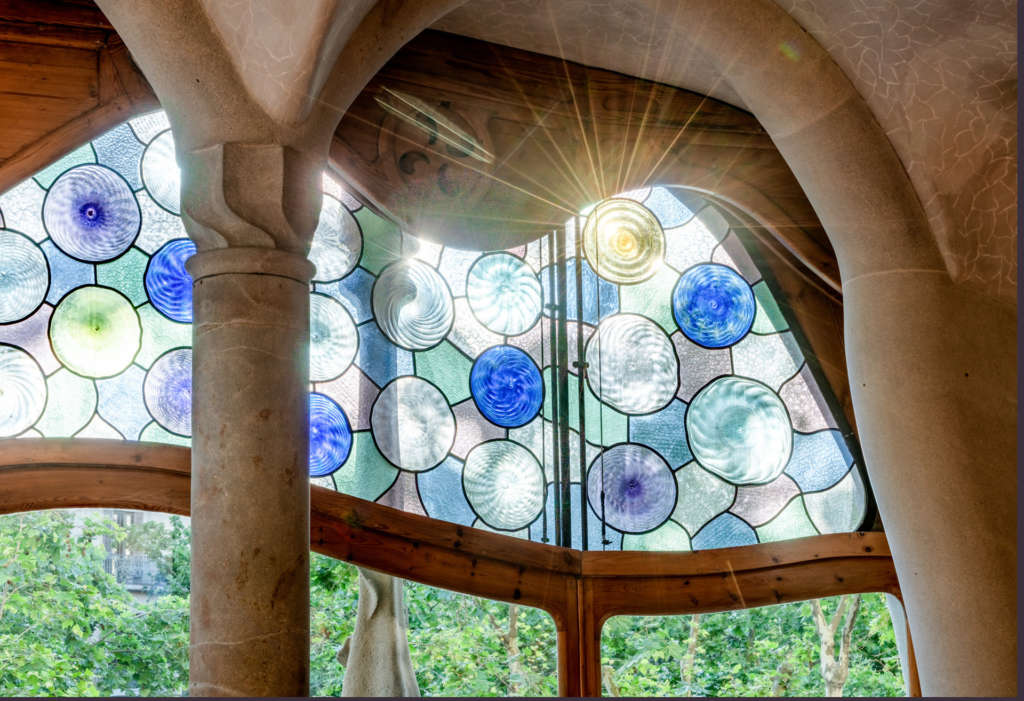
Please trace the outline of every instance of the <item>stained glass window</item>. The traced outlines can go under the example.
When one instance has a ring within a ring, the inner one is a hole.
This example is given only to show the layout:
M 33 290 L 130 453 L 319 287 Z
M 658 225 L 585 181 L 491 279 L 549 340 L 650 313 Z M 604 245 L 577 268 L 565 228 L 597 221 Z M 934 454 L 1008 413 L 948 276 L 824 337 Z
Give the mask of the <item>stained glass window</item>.
M 715 548 L 857 529 L 864 517 L 868 493 L 842 418 L 829 409 L 829 393 L 803 355 L 797 331 L 742 244 L 729 214 L 684 188 L 654 187 L 622 194 L 588 208 L 563 228 L 522 247 L 501 251 L 467 251 L 422 241 L 367 209 L 325 174 L 323 204 L 310 255 L 317 269 L 310 291 L 310 477 L 316 484 L 454 522 L 574 548 L 680 550 Z M 195 250 L 181 224 L 173 136 L 159 111 L 120 125 L 0 196 L 0 438 L 76 436 L 189 445 L 191 432 L 191 280 L 183 264 Z

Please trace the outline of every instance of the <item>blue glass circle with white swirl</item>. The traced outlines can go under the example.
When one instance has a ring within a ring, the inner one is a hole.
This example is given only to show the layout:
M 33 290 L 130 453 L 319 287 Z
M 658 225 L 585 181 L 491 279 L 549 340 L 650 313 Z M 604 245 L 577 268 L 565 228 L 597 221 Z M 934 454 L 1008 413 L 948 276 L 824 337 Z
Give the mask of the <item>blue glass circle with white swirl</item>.
M 710 348 L 721 348 L 731 346 L 743 338 L 751 329 L 756 311 L 755 298 L 750 286 L 737 272 L 726 266 L 718 264 L 700 264 L 689 269 L 680 277 L 673 291 L 672 302 L 675 321 L 687 338 L 702 346 Z
M 338 470 L 349 457 L 352 444 L 352 434 L 349 422 L 342 408 L 327 396 L 315 392 L 309 394 L 309 473 L 311 477 L 320 477 L 329 475 Z
M 792 452 L 793 432 L 788 413 L 781 399 L 767 386 L 752 379 L 735 376 L 725 376 L 712 381 L 691 400 L 685 416 L 685 428 L 691 451 L 698 463 L 709 471 L 734 484 L 764 484 L 772 481 L 784 472 Z
M 176 348 L 168 351 L 159 357 L 148 371 L 144 380 L 143 391 L 145 404 L 149 412 L 160 426 L 172 433 L 183 436 L 191 436 L 192 368 L 192 348 Z
M 475 403 L 481 413 L 494 424 L 508 428 L 520 427 L 532 420 L 539 413 L 543 399 L 543 381 L 538 367 L 529 355 L 519 348 L 506 345 L 491 347 L 482 353 L 474 362 L 470 375 L 470 389 Z
M 515 336 L 526 332 L 536 323 L 541 314 L 542 300 L 541 285 L 535 273 L 522 259 L 507 253 L 496 253 L 481 257 L 474 263 L 467 276 L 466 289 L 467 300 L 473 313 L 480 322 L 490 330 L 503 335 Z
M 30 315 L 42 304 L 49 287 L 49 270 L 46 258 L 41 249 L 29 238 L 19 233 L 3 229 L 0 233 L 0 312 L 0 324 L 16 322 Z
M 196 252 L 196 245 L 189 239 L 175 239 L 164 244 L 150 260 L 144 276 L 145 288 L 150 301 L 156 309 L 171 320 L 182 323 L 191 323 L 193 319 L 192 304 L 192 292 L 193 280 L 185 268 L 185 261 Z
M 65 253 L 82 261 L 99 262 L 110 260 L 120 255 L 131 246 L 139 232 L 141 224 L 140 208 L 128 183 L 115 171 L 100 165 L 86 164 L 67 171 L 52 184 L 43 202 L 43 221 L 52 240 Z
M 641 533 L 655 529 L 669 518 L 676 504 L 677 489 L 676 480 L 669 466 L 659 454 L 640 444 L 625 443 L 613 446 L 594 459 L 589 469 L 587 480 L 588 499 L 595 513 L 603 515 L 607 523 L 616 529 L 628 533 Z

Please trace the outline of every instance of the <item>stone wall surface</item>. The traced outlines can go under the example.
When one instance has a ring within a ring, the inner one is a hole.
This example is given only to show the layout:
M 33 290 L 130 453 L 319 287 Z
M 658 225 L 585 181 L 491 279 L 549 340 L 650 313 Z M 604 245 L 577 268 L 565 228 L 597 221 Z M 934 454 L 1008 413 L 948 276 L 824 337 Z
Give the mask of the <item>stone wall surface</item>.
M 898 153 L 920 197 L 952 278 L 1013 303 L 1017 285 L 1016 166 L 1017 134 L 1017 76 L 1016 5 L 1010 0 L 922 0 L 910 3 L 875 0 L 832 2 L 825 0 L 776 0 L 780 7 L 796 19 L 832 56 L 863 96 Z

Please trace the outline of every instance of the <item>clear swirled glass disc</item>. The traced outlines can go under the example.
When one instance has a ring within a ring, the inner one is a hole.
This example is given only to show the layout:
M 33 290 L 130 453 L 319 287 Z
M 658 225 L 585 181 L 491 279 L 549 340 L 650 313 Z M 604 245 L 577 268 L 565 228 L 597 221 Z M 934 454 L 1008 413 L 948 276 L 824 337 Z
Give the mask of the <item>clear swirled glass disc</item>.
M 48 192 L 43 205 L 43 220 L 53 242 L 66 254 L 83 261 L 100 262 L 115 258 L 129 248 L 139 232 L 141 224 L 141 212 L 135 196 L 127 182 L 117 172 L 102 166 L 89 164 L 76 167 L 66 172 L 55 181 Z
M 310 299 L 310 380 L 314 382 L 325 382 L 340 376 L 351 364 L 356 356 L 358 345 L 358 334 L 355 323 L 343 305 L 333 298 L 322 294 L 311 294 Z
M 482 414 L 494 424 L 508 428 L 520 427 L 532 420 L 540 410 L 544 393 L 543 383 L 540 371 L 529 355 L 520 349 L 506 345 L 489 348 L 474 361 L 470 376 L 470 389 L 475 403 Z
M 434 467 L 444 460 L 453 444 L 455 435 L 455 418 L 444 396 L 439 389 L 427 381 L 416 377 L 404 376 L 394 380 L 379 393 L 371 412 L 371 429 L 378 448 L 383 456 L 396 466 L 412 471 L 426 470 Z
M 0 439 L 19 435 L 32 426 L 43 413 L 47 398 L 46 381 L 39 366 L 33 358 L 23 350 L 13 346 L 0 344 Z
M 112 289 L 98 286 L 84 286 L 73 290 L 60 301 L 51 317 L 49 333 L 54 354 L 68 368 L 79 375 L 96 378 L 110 377 L 119 373 L 130 365 L 140 348 L 141 328 L 138 316 L 130 301 L 120 293 Z
M 768 387 L 756 381 L 736 376 L 726 376 L 713 381 L 693 398 L 686 413 L 685 426 L 692 452 L 700 465 L 717 475 L 735 484 L 762 484 L 772 481 L 784 471 L 792 451 L 793 438 L 790 420 L 781 399 Z
M 599 203 L 588 216 L 583 232 L 583 248 L 585 257 L 595 271 L 602 277 L 620 284 L 627 284 L 640 282 L 654 275 L 664 258 L 665 236 L 658 219 L 644 206 L 632 200 L 612 198 Z
M 3 229 L 0 233 L 0 293 L 0 323 L 9 323 L 18 321 L 32 314 L 44 300 L 49 286 L 49 272 L 45 255 L 35 243 L 21 233 Z
M 597 333 L 592 336 L 586 345 L 587 379 L 591 389 L 599 398 L 621 412 L 629 414 L 644 414 L 659 410 L 668 404 L 674 396 L 678 385 L 678 363 L 672 342 L 660 327 L 648 319 L 636 314 L 620 313 L 608 317 L 599 324 Z
M 309 257 L 316 267 L 316 272 L 313 279 L 318 282 L 327 282 L 341 279 L 350 273 L 358 263 L 362 252 L 362 237 L 357 220 L 340 201 L 328 195 L 324 195 L 322 207 L 310 250 Z
M 142 156 L 141 167 L 142 180 L 153 199 L 161 206 L 175 214 L 180 214 L 180 193 L 181 181 L 180 172 L 175 155 L 175 144 L 171 130 L 166 130 L 153 139 L 146 148 Z
M 541 285 L 535 273 L 522 259 L 507 253 L 498 253 L 483 256 L 474 263 L 467 276 L 466 295 L 472 312 L 483 325 L 496 333 L 513 336 L 522 334 L 532 328 L 540 316 L 542 303 Z
M 470 504 L 484 522 L 492 528 L 511 531 L 525 528 L 539 516 L 544 503 L 544 477 L 540 464 L 527 448 L 508 440 L 496 440 L 478 444 L 467 456 L 463 471 L 463 486 Z
M 668 519 L 676 505 L 676 480 L 668 464 L 653 450 L 638 444 L 627 443 L 613 446 L 594 459 L 590 466 L 587 481 L 588 499 L 596 514 L 603 514 L 608 524 L 621 531 L 629 533 L 646 532 L 658 527 Z M 603 512 L 601 500 L 602 490 L 604 494 Z
M 352 432 L 347 418 L 340 406 L 327 396 L 319 393 L 309 393 L 309 473 L 311 477 L 320 477 L 332 474 L 340 468 L 348 458 L 352 445 Z
M 146 375 L 143 390 L 146 407 L 158 424 L 171 433 L 183 436 L 191 436 L 192 370 L 192 352 L 190 348 L 177 348 L 167 352 L 157 359 Z
M 373 312 L 378 325 L 387 338 L 400 347 L 410 350 L 424 350 L 439 344 L 451 328 L 454 321 L 453 301 L 449 288 L 439 273 L 426 263 L 413 259 L 404 259 L 388 265 L 381 273 L 373 286 L 372 299 Z
M 150 301 L 157 310 L 173 321 L 184 323 L 191 323 L 193 319 L 192 300 L 193 280 L 185 268 L 185 261 L 196 252 L 196 245 L 189 239 L 175 239 L 162 246 L 150 260 L 144 276 L 145 289 Z
M 677 324 L 684 334 L 694 342 L 709 348 L 720 348 L 733 345 L 747 334 L 753 323 L 756 310 L 755 298 L 750 286 L 740 275 L 730 268 L 717 264 L 700 264 L 689 269 L 680 277 L 672 294 L 673 313 Z

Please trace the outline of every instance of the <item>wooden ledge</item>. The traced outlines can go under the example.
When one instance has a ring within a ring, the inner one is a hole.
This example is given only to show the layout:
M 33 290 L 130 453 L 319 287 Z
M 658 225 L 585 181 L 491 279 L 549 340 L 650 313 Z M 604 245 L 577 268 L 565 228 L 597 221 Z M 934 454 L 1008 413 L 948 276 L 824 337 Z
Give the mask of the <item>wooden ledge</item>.
M 607 594 L 607 604 L 598 606 L 616 612 L 674 611 L 679 613 L 763 605 L 802 598 L 863 591 L 899 592 L 887 541 L 883 533 L 839 533 L 771 543 L 694 552 L 585 552 L 537 543 L 406 512 L 311 485 L 311 548 L 316 552 L 423 583 L 475 595 L 536 606 L 557 614 L 579 580 Z M 181 446 L 96 439 L 0 439 L 0 513 L 43 509 L 89 507 L 142 509 L 188 515 L 190 506 L 190 449 Z M 815 577 L 793 574 L 801 569 Z

